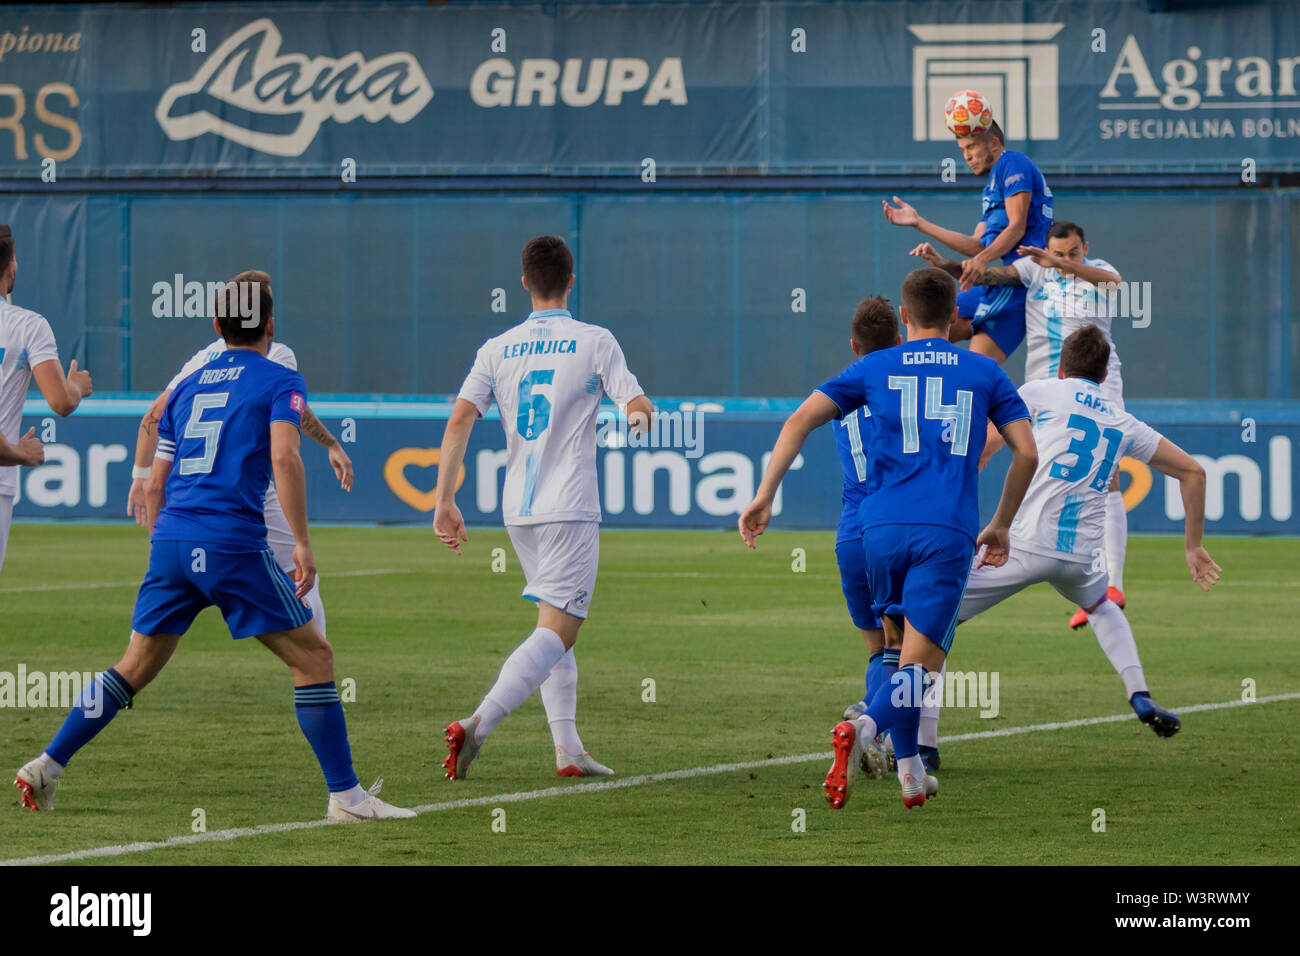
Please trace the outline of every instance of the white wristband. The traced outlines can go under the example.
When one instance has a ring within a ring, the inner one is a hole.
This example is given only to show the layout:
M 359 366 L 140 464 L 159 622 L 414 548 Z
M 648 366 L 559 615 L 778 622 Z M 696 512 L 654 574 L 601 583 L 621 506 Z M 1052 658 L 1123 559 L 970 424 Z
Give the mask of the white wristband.
M 133 480 L 145 480 L 149 478 L 152 471 L 151 467 L 133 466 L 132 473 Z

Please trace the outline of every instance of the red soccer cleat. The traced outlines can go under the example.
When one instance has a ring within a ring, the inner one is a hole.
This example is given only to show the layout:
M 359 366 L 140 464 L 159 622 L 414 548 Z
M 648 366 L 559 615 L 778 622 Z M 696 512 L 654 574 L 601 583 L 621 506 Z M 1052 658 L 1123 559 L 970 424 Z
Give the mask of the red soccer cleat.
M 825 779 L 824 788 L 826 797 L 832 809 L 840 809 L 847 803 L 861 760 L 861 752 L 856 725 L 850 721 L 842 721 L 832 730 L 834 757 L 833 764 Z

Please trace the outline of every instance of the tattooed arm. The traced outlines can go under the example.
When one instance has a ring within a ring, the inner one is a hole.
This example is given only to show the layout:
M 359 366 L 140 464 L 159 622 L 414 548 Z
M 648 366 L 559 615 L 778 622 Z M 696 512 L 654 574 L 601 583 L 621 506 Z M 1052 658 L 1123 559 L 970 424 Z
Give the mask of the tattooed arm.
M 305 406 L 301 416 L 301 430 L 303 434 L 320 444 L 328 450 L 330 462 L 343 489 L 350 492 L 352 487 L 354 474 L 352 461 L 340 444 L 309 407 Z
M 1023 281 L 1018 271 L 1012 266 L 985 266 L 981 272 L 975 276 L 974 285 L 1020 285 Z M 908 254 L 920 257 L 932 266 L 941 269 L 960 281 L 962 274 L 962 264 L 942 257 L 929 243 L 922 243 Z

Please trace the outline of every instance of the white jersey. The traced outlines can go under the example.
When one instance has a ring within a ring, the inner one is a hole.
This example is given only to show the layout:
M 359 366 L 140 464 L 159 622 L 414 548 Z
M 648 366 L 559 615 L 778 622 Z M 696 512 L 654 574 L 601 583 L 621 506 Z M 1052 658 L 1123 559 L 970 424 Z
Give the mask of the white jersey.
M 59 361 L 55 339 L 48 322 L 42 315 L 14 305 L 0 296 L 0 432 L 10 444 L 16 444 L 21 436 L 22 409 L 31 380 L 33 368 L 49 360 Z M 18 492 L 18 466 L 0 467 L 0 497 L 15 497 Z
M 611 331 L 574 320 L 567 310 L 553 309 L 531 313 L 525 322 L 487 341 L 480 349 L 458 396 L 474 404 L 482 416 L 496 400 L 506 438 L 508 458 L 502 504 L 505 525 L 524 525 L 566 521 L 599 521 L 601 516 L 596 473 L 596 414 L 603 390 L 621 409 L 643 392 Z
M 268 542 L 280 566 L 290 571 L 293 567 L 292 552 L 295 541 L 277 496 L 274 483 L 270 482 L 264 498 L 264 519 L 267 526 Z M 217 358 L 227 347 L 225 341 L 219 338 L 195 353 L 167 385 L 167 391 L 174 391 L 185 379 Z M 267 357 L 272 361 L 294 370 L 298 369 L 295 353 L 288 346 L 272 341 Z
M 1025 308 L 1026 338 L 1027 345 L 1025 381 L 1057 378 L 1063 341 L 1074 331 L 1088 324 L 1097 326 L 1111 346 L 1107 377 L 1102 386 L 1103 393 L 1113 401 L 1122 402 L 1121 365 L 1111 333 L 1112 318 L 1108 308 L 1108 297 L 1094 285 L 1075 276 L 1065 276 L 1054 268 L 1043 268 L 1027 256 L 1012 262 L 1027 290 Z M 1084 259 L 1084 265 L 1120 274 L 1113 266 L 1101 259 Z
M 1011 528 L 1013 547 L 1063 560 L 1090 563 L 1103 552 L 1107 490 L 1121 459 L 1126 456 L 1148 463 L 1163 436 L 1108 400 L 1095 383 L 1079 378 L 1028 381 L 1019 391 L 1030 412 L 1040 462 Z

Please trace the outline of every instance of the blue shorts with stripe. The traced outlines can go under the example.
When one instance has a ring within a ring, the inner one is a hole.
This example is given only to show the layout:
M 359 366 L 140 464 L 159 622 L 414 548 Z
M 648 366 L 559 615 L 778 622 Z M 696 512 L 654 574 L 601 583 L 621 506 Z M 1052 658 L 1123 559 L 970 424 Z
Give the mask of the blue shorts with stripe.
M 165 540 L 152 543 L 147 574 L 138 595 L 132 621 L 133 630 L 145 635 L 185 633 L 199 612 L 213 604 L 220 609 L 233 639 L 238 639 L 297 628 L 311 619 L 311 611 L 296 598 L 292 581 L 276 562 L 270 549 L 236 551 L 202 542 Z
M 957 295 L 958 316 L 972 320 L 972 334 L 983 331 L 1009 356 L 1023 341 L 1026 331 L 1025 308 L 1027 290 L 1022 284 L 1010 285 L 978 286 Z
M 873 610 L 871 593 L 866 574 L 865 555 L 861 537 L 852 534 L 837 538 L 835 551 L 841 578 L 842 589 L 852 622 L 857 627 L 864 630 L 877 630 L 882 627 Z
M 901 626 L 903 616 L 916 629 L 948 653 L 951 647 L 975 548 L 971 538 L 966 534 L 943 526 L 890 524 L 867 528 L 863 535 L 867 574 L 870 583 L 875 613 L 880 617 L 889 616 Z

